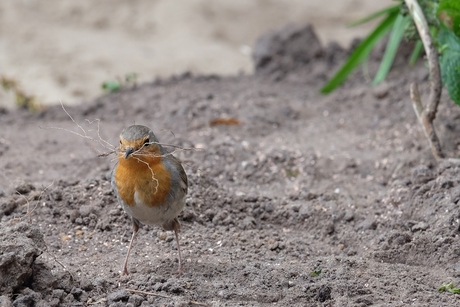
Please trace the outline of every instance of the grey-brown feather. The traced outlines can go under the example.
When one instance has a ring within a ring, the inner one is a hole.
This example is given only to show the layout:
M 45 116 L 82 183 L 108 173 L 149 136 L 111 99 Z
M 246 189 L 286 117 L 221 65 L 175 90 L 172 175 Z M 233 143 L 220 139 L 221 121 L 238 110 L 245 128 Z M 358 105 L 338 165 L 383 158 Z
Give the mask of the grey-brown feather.
M 155 135 L 148 127 L 141 125 L 133 125 L 124 129 L 121 134 L 121 138 L 122 138 L 128 141 L 134 141 L 143 139 L 147 137 L 148 136 L 150 140 L 150 142 L 154 142 L 158 143 L 158 140 Z
M 171 182 L 179 182 L 181 188 L 175 189 L 170 189 L 166 202 L 174 202 L 185 198 L 188 191 L 188 180 L 184 169 L 179 161 L 165 149 L 160 144 L 154 133 L 147 127 L 142 125 L 132 125 L 123 130 L 120 137 L 128 141 L 134 141 L 148 137 L 150 142 L 157 143 L 161 153 L 164 156 L 162 162 L 167 165 L 167 169 L 171 171 Z M 114 167 L 112 173 L 111 183 L 119 202 L 124 203 L 122 199 L 118 195 L 118 190 L 115 183 L 114 172 L 118 165 L 118 162 Z

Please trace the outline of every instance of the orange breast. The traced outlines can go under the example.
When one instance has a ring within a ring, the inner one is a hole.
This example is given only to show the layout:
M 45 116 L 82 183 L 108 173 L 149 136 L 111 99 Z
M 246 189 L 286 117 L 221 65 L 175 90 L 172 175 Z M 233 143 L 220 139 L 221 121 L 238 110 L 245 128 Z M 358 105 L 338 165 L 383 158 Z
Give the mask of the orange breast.
M 127 159 L 120 157 L 119 162 L 114 174 L 115 180 L 119 195 L 124 202 L 130 206 L 135 206 L 136 202 L 135 193 L 137 193 L 137 200 L 150 207 L 161 205 L 165 200 L 170 190 L 171 175 L 161 162 L 161 158 L 155 157 L 156 158 L 144 157 L 140 158 L 136 157 L 131 157 Z

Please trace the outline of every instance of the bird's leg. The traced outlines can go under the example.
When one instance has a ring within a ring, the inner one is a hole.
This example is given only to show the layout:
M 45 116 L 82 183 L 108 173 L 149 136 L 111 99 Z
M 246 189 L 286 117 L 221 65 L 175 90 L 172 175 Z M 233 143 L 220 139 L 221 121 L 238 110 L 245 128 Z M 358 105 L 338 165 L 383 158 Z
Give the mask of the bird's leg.
M 181 251 L 180 247 L 179 238 L 180 224 L 177 218 L 176 218 L 171 221 L 166 223 L 162 225 L 165 230 L 172 230 L 174 231 L 177 245 L 178 255 L 178 262 L 179 264 L 178 273 L 180 276 L 183 272 L 182 262 Z
M 177 244 L 178 254 L 178 262 L 179 264 L 178 273 L 180 276 L 183 272 L 181 256 L 181 251 L 179 242 L 179 238 L 178 233 L 179 233 L 179 229 L 174 229 L 175 236 Z
M 128 250 L 124 264 L 122 275 L 128 275 L 129 273 L 127 269 L 128 259 L 135 239 L 139 230 L 139 225 L 137 221 L 134 218 L 132 219 L 133 223 L 133 232 L 131 240 L 129 246 Z

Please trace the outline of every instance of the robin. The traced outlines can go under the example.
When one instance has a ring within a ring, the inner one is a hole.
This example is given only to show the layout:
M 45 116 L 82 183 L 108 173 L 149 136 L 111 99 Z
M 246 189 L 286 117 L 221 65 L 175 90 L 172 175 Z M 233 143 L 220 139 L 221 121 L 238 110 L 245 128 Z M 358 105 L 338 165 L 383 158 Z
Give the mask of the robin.
M 177 245 L 179 268 L 177 273 L 182 274 L 182 263 L 178 232 L 180 228 L 180 224 L 177 218 L 184 208 L 188 185 L 186 174 L 181 164 L 173 155 L 163 148 L 154 134 L 148 127 L 140 125 L 133 125 L 124 129 L 120 136 L 120 144 L 117 152 L 118 161 L 113 170 L 111 183 L 117 196 L 118 201 L 128 215 L 132 218 L 133 226 L 133 232 L 121 275 L 128 275 L 127 265 L 129 256 L 135 239 L 139 229 L 140 223 L 150 225 L 160 225 L 166 230 L 174 230 Z

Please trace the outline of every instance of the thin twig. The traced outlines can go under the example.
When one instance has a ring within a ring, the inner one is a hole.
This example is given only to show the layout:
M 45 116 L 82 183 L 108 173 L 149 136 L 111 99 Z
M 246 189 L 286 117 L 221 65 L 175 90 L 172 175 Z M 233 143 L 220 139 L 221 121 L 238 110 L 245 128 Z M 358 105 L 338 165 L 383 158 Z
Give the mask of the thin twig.
M 91 147 L 98 152 L 98 157 L 105 157 L 115 153 L 120 149 L 113 145 L 101 137 L 100 132 L 100 119 L 96 119 L 92 120 L 84 119 L 90 125 L 96 124 L 96 129 L 91 129 L 85 130 L 70 114 L 65 107 L 61 101 L 61 107 L 65 113 L 81 132 L 75 131 L 60 127 L 50 126 L 44 127 L 47 129 L 51 129 L 62 130 L 73 134 L 93 142 L 96 142 L 109 151 L 103 152 L 97 148 Z M 201 149 L 193 148 L 186 148 L 176 145 L 157 142 L 151 142 L 148 144 L 157 144 L 164 147 L 170 147 L 175 149 L 161 156 L 163 157 L 173 154 L 180 151 L 186 151 L 190 150 L 197 151 Z M 87 132 L 95 132 L 98 138 L 95 138 Z
M 441 96 L 442 88 L 440 69 L 438 58 L 438 53 L 433 43 L 430 33 L 429 28 L 422 10 L 416 0 L 404 0 L 407 6 L 416 26 L 421 39 L 423 43 L 429 66 L 430 82 L 430 94 L 428 104 L 426 108 L 423 106 L 417 84 L 413 83 L 411 86 L 410 91 L 412 103 L 420 123 L 430 144 L 434 156 L 437 161 L 445 157 L 444 156 L 440 143 L 433 126 L 433 122 L 436 116 L 437 110 Z
M 150 295 L 163 298 L 171 298 L 171 296 L 164 295 L 152 292 L 150 292 L 139 290 L 131 289 L 127 288 L 126 290 L 131 292 L 136 293 L 148 295 Z
M 433 126 L 426 115 L 424 111 L 419 92 L 417 83 L 411 83 L 410 92 L 411 98 L 414 110 L 428 140 L 433 154 L 437 161 L 444 157 L 440 143 Z
M 55 254 L 51 253 L 49 248 L 48 245 L 45 245 L 45 252 L 52 257 L 54 261 L 60 265 L 64 270 L 66 272 L 69 274 L 72 280 L 76 280 L 75 279 L 72 273 L 68 270 L 66 266 L 58 260 Z
M 93 142 L 97 142 L 103 147 L 110 151 L 105 153 L 101 152 L 98 148 L 90 147 L 95 150 L 102 156 L 107 156 L 115 151 L 116 147 L 105 140 L 101 137 L 100 132 L 100 119 L 90 120 L 86 119 L 85 121 L 90 125 L 96 124 L 96 129 L 89 129 L 87 131 L 77 122 L 75 120 L 66 109 L 61 101 L 61 107 L 65 113 L 78 128 L 82 132 L 74 131 L 60 127 L 48 126 L 44 128 L 48 129 L 52 129 L 61 130 L 71 133 L 88 140 Z M 88 132 L 95 132 L 97 135 L 97 139 L 88 134 Z M 43 127 L 38 126 L 41 128 Z
M 203 306 L 207 307 L 212 306 L 208 304 L 195 301 L 190 301 L 189 303 L 190 305 Z
M 34 208 L 32 209 L 31 210 L 30 201 L 32 201 L 35 196 L 35 195 L 30 196 L 32 197 L 27 197 L 18 191 L 16 191 L 16 195 L 17 194 L 25 200 L 27 204 L 27 211 L 26 215 L 28 216 L 29 220 L 29 222 L 32 222 L 32 218 L 31 216 L 32 212 L 36 209 L 45 191 L 49 189 L 54 183 L 54 180 L 50 185 L 46 187 L 41 191 L 39 196 L 37 200 L 36 199 L 36 204 Z
M 31 211 L 30 208 L 29 203 L 28 206 L 27 215 L 29 216 L 29 220 L 31 223 L 31 216 L 32 212 L 36 209 L 40 202 L 43 195 L 54 183 L 54 180 L 51 184 L 46 187 L 41 191 L 35 206 Z

